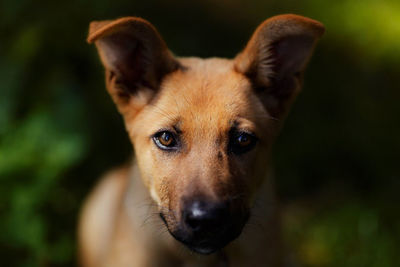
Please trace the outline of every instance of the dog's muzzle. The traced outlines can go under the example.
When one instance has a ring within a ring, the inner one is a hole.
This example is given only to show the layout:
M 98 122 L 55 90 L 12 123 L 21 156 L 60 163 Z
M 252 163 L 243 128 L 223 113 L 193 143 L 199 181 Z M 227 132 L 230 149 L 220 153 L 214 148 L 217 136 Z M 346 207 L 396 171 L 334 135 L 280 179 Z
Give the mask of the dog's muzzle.
M 176 222 L 175 230 L 171 231 L 165 219 L 164 219 L 169 231 L 174 238 L 181 242 L 187 247 L 193 251 L 202 254 L 211 254 L 221 249 L 233 240 L 239 236 L 248 218 L 248 212 L 239 211 L 235 211 L 230 203 L 216 203 L 199 200 L 186 201 L 181 212 L 180 222 Z M 161 217 L 164 218 L 164 217 L 161 213 Z

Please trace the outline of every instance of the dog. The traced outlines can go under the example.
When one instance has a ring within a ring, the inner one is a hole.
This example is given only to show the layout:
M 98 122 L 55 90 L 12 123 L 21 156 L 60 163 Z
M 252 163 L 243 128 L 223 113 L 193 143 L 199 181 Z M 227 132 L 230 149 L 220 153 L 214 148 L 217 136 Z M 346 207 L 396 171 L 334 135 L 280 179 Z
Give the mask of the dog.
M 124 119 L 125 126 L 134 148 L 135 157 L 132 163 L 110 172 L 97 185 L 84 204 L 79 223 L 79 253 L 82 266 L 131 266 L 135 267 L 202 266 L 282 266 L 285 257 L 280 235 L 279 211 L 274 191 L 269 162 L 271 147 L 293 102 L 302 85 L 303 74 L 317 41 L 324 33 L 324 27 L 320 22 L 301 16 L 289 14 L 272 17 L 263 22 L 255 31 L 245 47 L 234 59 L 214 58 L 202 59 L 194 57 L 180 58 L 173 55 L 154 26 L 142 18 L 128 17 L 107 21 L 95 21 L 90 24 L 87 41 L 96 45 L 101 61 L 105 68 L 106 88 Z

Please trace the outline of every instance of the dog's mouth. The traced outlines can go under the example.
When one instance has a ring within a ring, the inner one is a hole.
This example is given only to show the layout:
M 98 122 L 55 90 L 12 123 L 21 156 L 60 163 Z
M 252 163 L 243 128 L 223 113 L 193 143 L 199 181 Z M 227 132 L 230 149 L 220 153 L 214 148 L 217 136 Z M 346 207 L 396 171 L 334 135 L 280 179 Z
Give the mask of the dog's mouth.
M 233 231 L 229 234 L 222 234 L 215 236 L 211 237 L 207 237 L 195 239 L 185 236 L 179 234 L 175 234 L 170 231 L 171 235 L 177 240 L 184 244 L 187 248 L 194 252 L 201 254 L 206 255 L 212 254 L 219 251 L 240 235 L 242 228 L 238 231 Z
M 172 230 L 167 221 L 164 215 L 160 212 L 160 216 L 163 221 L 169 232 L 175 239 L 181 243 L 190 250 L 197 253 L 201 254 L 206 255 L 212 254 L 221 250 L 240 235 L 248 219 L 248 214 L 244 215 L 239 218 L 230 218 L 233 220 L 226 220 L 226 222 L 214 227 L 210 227 L 204 231 L 194 231 L 186 227 L 181 223 L 177 223 L 173 230 Z

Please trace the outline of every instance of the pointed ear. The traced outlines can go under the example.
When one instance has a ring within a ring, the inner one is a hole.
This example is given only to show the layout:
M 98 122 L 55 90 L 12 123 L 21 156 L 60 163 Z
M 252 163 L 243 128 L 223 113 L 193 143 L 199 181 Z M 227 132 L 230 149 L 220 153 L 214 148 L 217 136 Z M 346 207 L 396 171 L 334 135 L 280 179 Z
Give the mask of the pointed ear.
M 235 69 L 248 77 L 259 94 L 267 109 L 274 117 L 279 118 L 284 117 L 288 110 L 291 103 L 294 99 L 300 89 L 302 80 L 302 75 L 316 43 L 322 35 L 324 31 L 324 26 L 320 23 L 314 20 L 300 16 L 294 15 L 279 15 L 271 18 L 263 22 L 256 30 L 245 48 L 235 59 Z
M 102 62 L 106 70 L 106 81 L 107 89 L 122 114 L 127 107 L 131 110 L 133 105 L 139 108 L 147 103 L 156 92 L 164 76 L 178 68 L 179 64 L 174 58 L 159 34 L 155 28 L 148 22 L 140 18 L 132 17 L 126 17 L 112 21 L 95 21 L 90 24 L 89 33 L 87 40 L 90 43 L 95 43 Z

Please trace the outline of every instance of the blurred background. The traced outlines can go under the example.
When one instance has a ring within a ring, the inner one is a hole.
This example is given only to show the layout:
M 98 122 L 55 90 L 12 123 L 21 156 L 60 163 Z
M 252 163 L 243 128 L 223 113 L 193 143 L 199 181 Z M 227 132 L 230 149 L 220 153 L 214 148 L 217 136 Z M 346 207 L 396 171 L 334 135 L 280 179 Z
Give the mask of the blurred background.
M 282 200 L 285 237 L 293 255 L 302 266 L 400 266 L 400 177 L 399 173 L 400 125 L 400 2 L 396 0 L 348 0 L 324 1 L 315 0 L 203 1 L 106 0 L 68 1 L 2 0 L 0 4 L 0 266 L 76 266 L 76 221 L 84 198 L 102 173 L 129 159 L 132 149 L 124 130 L 122 121 L 105 90 L 103 70 L 94 47 L 85 43 L 89 21 L 132 15 L 146 18 L 158 28 L 172 51 L 179 56 L 232 57 L 243 48 L 255 27 L 268 17 L 283 13 L 295 13 L 311 17 L 324 23 L 327 30 L 316 50 L 305 77 L 304 89 L 293 109 L 274 150 L 278 194 Z

